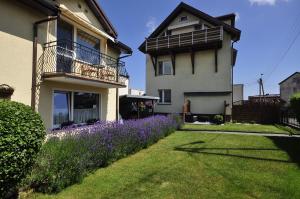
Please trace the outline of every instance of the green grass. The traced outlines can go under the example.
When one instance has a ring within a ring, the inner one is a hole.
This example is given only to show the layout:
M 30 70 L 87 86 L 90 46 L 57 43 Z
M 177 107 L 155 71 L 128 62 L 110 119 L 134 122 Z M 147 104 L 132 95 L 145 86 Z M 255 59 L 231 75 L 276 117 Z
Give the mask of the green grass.
M 74 185 L 55 195 L 29 194 L 29 198 L 102 198 L 176 198 L 180 199 L 185 198 L 300 198 L 300 139 L 293 137 L 269 137 L 236 135 L 210 134 L 178 131 L 149 148 L 129 157 L 119 160 L 108 167 L 99 170 L 85 178 L 81 184 Z
M 284 134 L 295 134 L 298 132 L 297 131 L 289 127 L 278 125 L 272 125 L 252 124 L 241 124 L 231 123 L 227 123 L 223 125 L 209 125 L 189 124 L 185 124 L 182 129 L 185 130 L 193 130 L 220 131 L 225 131 L 244 132 L 265 133 Z

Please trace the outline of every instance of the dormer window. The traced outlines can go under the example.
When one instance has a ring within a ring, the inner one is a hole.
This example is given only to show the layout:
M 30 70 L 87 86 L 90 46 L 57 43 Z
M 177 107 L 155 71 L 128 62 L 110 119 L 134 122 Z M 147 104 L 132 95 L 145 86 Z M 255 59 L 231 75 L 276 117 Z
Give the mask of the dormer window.
M 187 21 L 188 19 L 188 17 L 187 16 L 183 16 L 180 18 L 180 22 Z

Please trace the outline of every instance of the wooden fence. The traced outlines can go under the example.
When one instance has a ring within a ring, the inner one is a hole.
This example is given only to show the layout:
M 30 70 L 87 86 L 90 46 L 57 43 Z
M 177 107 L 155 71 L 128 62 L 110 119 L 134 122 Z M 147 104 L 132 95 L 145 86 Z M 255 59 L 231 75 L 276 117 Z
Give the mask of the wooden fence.
M 266 124 L 270 124 L 279 123 L 280 121 L 280 104 L 270 103 L 252 103 L 248 101 L 244 101 L 233 106 L 232 113 L 232 120 L 237 122 L 241 122 Z

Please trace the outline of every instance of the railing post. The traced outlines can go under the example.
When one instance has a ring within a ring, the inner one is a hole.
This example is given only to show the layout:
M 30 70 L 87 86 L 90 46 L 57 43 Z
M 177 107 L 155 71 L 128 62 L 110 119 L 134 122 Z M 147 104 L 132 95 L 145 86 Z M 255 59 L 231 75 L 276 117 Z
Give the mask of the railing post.
M 156 49 L 158 49 L 158 36 L 156 39 Z
M 117 62 L 116 71 L 116 82 L 119 82 L 119 58 L 117 58 Z
M 168 49 L 169 47 L 169 35 L 168 37 Z
M 181 44 L 180 37 L 180 33 L 179 36 L 179 47 Z
M 223 26 L 221 26 L 220 29 L 220 39 L 222 42 L 223 38 Z
M 207 43 L 207 28 L 205 28 L 205 43 Z
M 194 32 L 193 30 L 192 33 L 192 46 L 194 42 L 193 43 L 193 39 L 194 35 L 193 36 Z

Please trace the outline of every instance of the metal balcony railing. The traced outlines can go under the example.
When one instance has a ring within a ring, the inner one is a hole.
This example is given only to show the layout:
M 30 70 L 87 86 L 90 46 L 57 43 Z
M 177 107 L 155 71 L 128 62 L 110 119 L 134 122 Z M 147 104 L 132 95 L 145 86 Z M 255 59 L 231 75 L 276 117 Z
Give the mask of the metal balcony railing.
M 68 41 L 62 40 L 64 41 L 57 41 L 46 43 L 44 47 L 44 51 L 39 61 L 41 64 L 41 73 L 45 75 L 46 74 L 62 73 L 74 75 L 87 78 L 110 82 L 114 82 L 123 83 L 124 77 L 129 77 L 125 67 L 125 62 L 121 61 L 117 59 L 102 53 L 94 49 L 87 47 L 75 42 Z
M 193 32 L 184 33 L 176 35 L 172 35 L 154 38 L 150 38 L 146 39 L 146 52 L 150 51 L 154 51 L 162 49 L 174 48 L 191 46 L 195 45 L 212 43 L 213 42 L 218 42 L 223 40 L 223 27 L 222 26 L 200 30 L 192 31 Z

